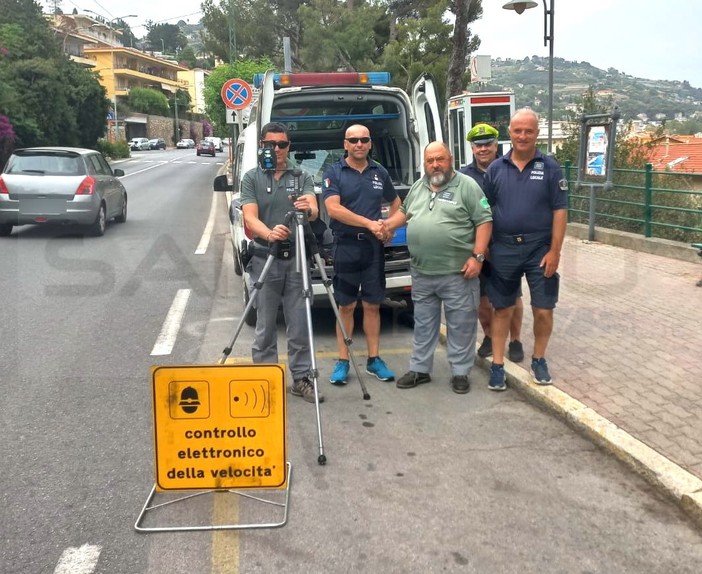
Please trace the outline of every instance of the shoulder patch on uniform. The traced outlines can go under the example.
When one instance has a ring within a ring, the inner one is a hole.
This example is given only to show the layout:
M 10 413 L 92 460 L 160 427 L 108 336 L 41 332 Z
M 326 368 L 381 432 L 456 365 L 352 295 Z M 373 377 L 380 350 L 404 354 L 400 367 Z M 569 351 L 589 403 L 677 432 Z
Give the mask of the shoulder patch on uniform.
M 560 180 L 559 181 L 559 186 L 560 190 L 565 191 L 569 190 L 568 189 L 568 183 L 567 179 L 562 179 Z
M 534 163 L 534 169 L 539 170 L 543 170 L 544 168 L 544 162 L 540 161 L 538 161 Z
M 480 205 L 484 208 L 488 209 L 490 208 L 489 203 L 486 197 L 483 196 L 480 200 Z
M 323 183 L 324 183 L 325 190 L 329 188 L 331 183 L 330 178 L 325 178 Z

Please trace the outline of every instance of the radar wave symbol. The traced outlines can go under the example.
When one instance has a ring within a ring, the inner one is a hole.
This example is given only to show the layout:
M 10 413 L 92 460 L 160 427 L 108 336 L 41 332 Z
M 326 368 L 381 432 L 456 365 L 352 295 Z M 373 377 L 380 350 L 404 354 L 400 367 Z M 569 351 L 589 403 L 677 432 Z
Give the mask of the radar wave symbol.
M 261 414 L 265 414 L 267 407 L 267 394 L 263 385 L 261 385 L 257 388 L 253 388 L 244 392 L 240 399 L 241 405 L 240 403 L 239 407 L 250 412 L 257 412 Z

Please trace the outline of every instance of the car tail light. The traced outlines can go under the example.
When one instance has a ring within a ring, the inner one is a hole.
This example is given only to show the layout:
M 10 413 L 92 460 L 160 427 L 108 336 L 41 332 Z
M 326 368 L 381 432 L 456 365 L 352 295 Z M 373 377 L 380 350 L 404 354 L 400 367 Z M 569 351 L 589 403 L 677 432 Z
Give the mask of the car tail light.
M 2 177 L 0 177 L 0 194 L 9 195 L 9 191 Z
M 92 195 L 95 190 L 95 179 L 90 176 L 86 176 L 80 184 L 77 190 L 76 189 L 75 195 Z

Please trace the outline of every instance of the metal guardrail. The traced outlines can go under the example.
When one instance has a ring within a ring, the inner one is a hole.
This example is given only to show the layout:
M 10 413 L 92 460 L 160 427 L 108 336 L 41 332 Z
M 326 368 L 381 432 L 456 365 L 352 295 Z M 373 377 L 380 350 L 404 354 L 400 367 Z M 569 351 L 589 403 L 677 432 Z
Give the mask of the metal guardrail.
M 642 170 L 630 169 L 613 169 L 614 190 L 608 191 L 598 188 L 594 194 L 594 211 L 595 225 L 642 235 L 648 238 L 655 237 L 688 243 L 702 240 L 702 192 L 696 186 L 702 187 L 702 176 L 675 172 L 655 171 L 649 162 Z M 568 221 L 588 224 L 591 210 L 591 195 L 587 186 L 577 191 L 574 184 L 577 174 L 577 168 L 567 161 L 563 168 L 570 185 Z

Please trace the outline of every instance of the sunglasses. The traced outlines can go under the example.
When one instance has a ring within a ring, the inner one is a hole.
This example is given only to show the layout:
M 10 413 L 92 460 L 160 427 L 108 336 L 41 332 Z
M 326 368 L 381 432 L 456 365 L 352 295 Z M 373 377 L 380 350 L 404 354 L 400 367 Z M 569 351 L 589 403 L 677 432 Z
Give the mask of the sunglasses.
M 360 143 L 364 144 L 368 144 L 371 140 L 371 138 L 369 137 L 348 137 L 350 138 L 345 138 L 349 143 L 354 144 Z
M 290 145 L 290 141 L 269 141 L 265 140 L 261 142 L 264 147 L 275 148 L 276 146 L 281 149 L 285 149 Z
M 432 192 L 429 204 L 429 210 L 432 211 L 437 193 L 438 192 Z

